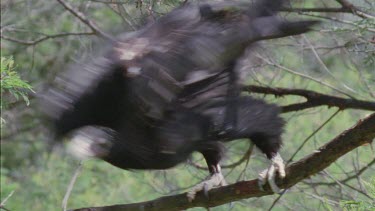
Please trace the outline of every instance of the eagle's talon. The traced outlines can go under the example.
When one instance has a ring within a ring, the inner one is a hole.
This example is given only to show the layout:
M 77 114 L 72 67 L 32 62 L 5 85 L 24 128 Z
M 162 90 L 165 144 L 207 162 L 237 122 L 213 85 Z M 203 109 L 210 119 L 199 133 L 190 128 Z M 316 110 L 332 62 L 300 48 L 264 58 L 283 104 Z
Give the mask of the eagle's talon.
M 260 190 L 263 191 L 264 191 L 264 188 L 263 187 L 266 183 L 266 181 L 268 169 L 263 170 L 260 174 L 259 172 L 258 179 L 258 185 Z
M 195 199 L 195 197 L 198 192 L 203 190 L 204 193 L 207 198 L 209 198 L 209 196 L 208 191 L 214 188 L 215 187 L 225 186 L 226 184 L 226 183 L 222 174 L 220 173 L 214 173 L 216 174 L 212 174 L 209 179 L 206 180 L 193 187 L 187 194 L 187 197 L 190 203 L 191 202 Z
M 285 171 L 285 166 L 283 160 L 279 154 L 276 154 L 276 156 L 272 158 L 272 162 L 271 166 L 267 169 L 262 171 L 259 175 L 258 180 L 259 189 L 263 191 L 264 191 L 263 186 L 264 185 L 268 182 L 270 186 L 272 191 L 275 193 L 280 193 L 281 189 L 276 185 L 275 180 L 276 176 L 276 172 L 278 172 L 279 176 L 282 178 L 284 178 L 286 174 Z

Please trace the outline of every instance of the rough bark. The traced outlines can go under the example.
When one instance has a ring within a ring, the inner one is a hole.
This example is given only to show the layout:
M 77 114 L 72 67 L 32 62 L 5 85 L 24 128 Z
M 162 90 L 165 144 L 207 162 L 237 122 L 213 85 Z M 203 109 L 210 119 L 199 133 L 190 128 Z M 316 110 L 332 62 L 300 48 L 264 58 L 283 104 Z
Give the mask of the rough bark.
M 332 140 L 309 155 L 296 162 L 289 164 L 286 170 L 287 176 L 282 180 L 276 181 L 280 188 L 289 188 L 302 180 L 314 175 L 327 167 L 342 156 L 358 147 L 371 143 L 375 137 L 375 112 L 359 122 L 351 128 L 344 131 Z M 230 185 L 209 191 L 209 200 L 200 192 L 192 203 L 188 201 L 185 193 L 177 195 L 163 197 L 153 200 L 139 203 L 115 205 L 110 206 L 86 208 L 75 209 L 74 211 L 112 211 L 145 210 L 149 211 L 172 210 L 182 210 L 195 207 L 213 207 L 239 200 L 255 197 L 259 197 L 273 194 L 269 187 L 265 187 L 265 191 L 261 191 L 257 184 L 257 180 L 252 180 L 248 181 L 243 181 Z

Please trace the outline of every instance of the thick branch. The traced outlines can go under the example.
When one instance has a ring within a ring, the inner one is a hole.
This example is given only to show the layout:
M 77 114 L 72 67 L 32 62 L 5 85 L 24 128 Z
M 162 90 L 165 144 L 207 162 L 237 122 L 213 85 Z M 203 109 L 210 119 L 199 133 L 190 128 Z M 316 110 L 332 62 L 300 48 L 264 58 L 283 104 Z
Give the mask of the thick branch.
M 282 106 L 282 112 L 286 113 L 287 112 L 296 111 L 314 107 L 321 106 L 337 107 L 340 109 L 359 109 L 366 110 L 375 111 L 375 102 L 352 99 L 343 98 L 324 94 L 312 91 L 300 89 L 275 88 L 251 85 L 243 87 L 243 91 L 252 92 L 252 93 L 271 94 L 278 96 L 295 95 L 304 97 L 307 101 L 302 103 L 298 103 L 292 104 L 286 106 Z
M 358 147 L 372 142 L 375 137 L 375 112 L 373 114 L 364 119 L 359 121 L 356 125 L 340 134 L 334 139 L 318 149 L 313 153 L 298 161 L 289 165 L 286 170 L 287 176 L 281 181 L 276 182 L 282 188 L 289 188 L 302 180 L 311 176 L 326 168 L 332 163 L 342 156 Z M 145 202 L 131 204 L 117 205 L 102 207 L 84 208 L 74 210 L 76 211 L 110 211 L 145 210 L 181 210 L 196 207 L 213 207 L 225 204 L 230 202 L 253 197 L 259 197 L 273 194 L 269 187 L 265 187 L 265 191 L 261 191 L 258 186 L 256 179 L 249 181 L 244 181 L 209 191 L 209 201 L 202 193 L 198 194 L 196 199 L 191 203 L 187 200 L 186 193 L 172 196 L 168 196 Z

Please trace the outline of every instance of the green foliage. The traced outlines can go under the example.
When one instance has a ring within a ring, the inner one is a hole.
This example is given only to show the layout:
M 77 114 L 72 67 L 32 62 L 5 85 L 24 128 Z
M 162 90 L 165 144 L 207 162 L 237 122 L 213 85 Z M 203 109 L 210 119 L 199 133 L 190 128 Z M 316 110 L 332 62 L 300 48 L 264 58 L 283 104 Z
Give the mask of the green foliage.
M 10 101 L 7 99 L 3 99 L 10 94 L 10 95 L 14 97 L 17 102 L 21 97 L 24 101 L 25 101 L 28 106 L 29 104 L 28 91 L 34 92 L 29 84 L 20 78 L 19 74 L 15 71 L 14 70 L 14 61 L 12 57 L 7 58 L 5 57 L 1 57 L 1 74 L 0 78 L 1 86 L 1 95 L 2 97 L 0 106 L 1 110 L 6 109 Z M 4 120 L 2 116 L 1 119 L 1 124 L 2 126 L 5 122 L 5 118 Z
M 16 191 L 19 189 L 20 185 L 12 180 L 8 175 L 9 175 L 9 170 L 5 169 L 6 168 L 2 168 L 0 169 L 1 173 L 0 175 L 1 187 L 2 187 L 0 190 L 1 198 L 2 200 L 14 191 Z
M 2 96 L 8 94 L 6 93 L 10 93 L 17 101 L 21 98 L 25 101 L 28 106 L 29 104 L 28 91 L 34 92 L 29 84 L 25 81 L 21 79 L 19 75 L 14 69 L 14 62 L 13 58 L 11 58 L 1 57 L 1 92 Z M 2 100 L 1 103 L 1 109 L 6 108 L 7 104 L 7 101 Z
M 364 181 L 364 185 L 366 186 L 366 190 L 368 193 L 373 199 L 374 200 L 342 200 L 340 204 L 345 211 L 375 211 L 375 177 L 374 175 L 370 181 L 371 182 L 368 182 Z

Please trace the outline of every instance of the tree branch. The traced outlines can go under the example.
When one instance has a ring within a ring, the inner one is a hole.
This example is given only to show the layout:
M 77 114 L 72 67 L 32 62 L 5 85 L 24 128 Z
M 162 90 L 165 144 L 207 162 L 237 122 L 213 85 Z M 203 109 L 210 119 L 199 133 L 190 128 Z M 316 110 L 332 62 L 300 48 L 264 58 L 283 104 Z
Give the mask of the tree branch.
M 339 183 L 345 183 L 360 176 L 362 174 L 369 168 L 375 164 L 375 159 L 372 160 L 372 161 L 362 168 L 355 174 L 339 181 L 337 182 L 309 182 L 305 184 L 312 185 L 329 185 L 327 186 L 333 185 L 337 185 Z
M 375 28 L 368 27 L 367 25 L 359 24 L 353 21 L 350 21 L 334 17 L 335 16 L 326 16 L 318 15 L 310 13 L 302 13 L 300 14 L 305 15 L 311 17 L 320 18 L 336 22 L 353 26 L 362 30 L 365 30 L 371 32 L 375 32 Z M 323 29 L 322 31 L 324 31 Z
M 350 13 L 353 11 L 348 8 L 342 8 L 344 7 L 338 8 L 326 8 L 322 7 L 324 8 L 284 8 L 280 9 L 280 11 L 289 12 L 319 12 L 336 13 Z
M 267 64 L 271 66 L 273 66 L 292 74 L 315 82 L 324 86 L 328 87 L 333 90 L 334 90 L 339 93 L 349 97 L 351 98 L 355 98 L 353 96 L 345 92 L 340 89 L 333 86 L 325 82 L 321 79 L 318 79 L 313 77 L 309 75 L 304 74 L 293 70 L 287 67 L 283 66 L 268 59 L 263 57 L 262 56 L 258 54 L 257 57 L 261 59 Z
M 375 112 L 373 114 L 364 119 L 359 121 L 356 125 L 340 134 L 335 138 L 311 154 L 296 162 L 289 165 L 286 170 L 287 176 L 282 180 L 278 180 L 277 183 L 281 188 L 289 188 L 302 180 L 311 176 L 326 168 L 332 163 L 342 156 L 358 147 L 372 142 L 375 137 Z M 250 181 L 243 181 L 230 185 L 209 191 L 209 199 L 206 198 L 203 193 L 199 193 L 193 202 L 188 201 L 185 193 L 177 195 L 162 197 L 154 200 L 143 202 L 130 204 L 116 205 L 102 207 L 82 208 L 73 211 L 110 211 L 145 210 L 149 211 L 156 210 L 181 210 L 196 207 L 213 207 L 225 204 L 230 202 L 248 198 L 264 196 L 274 194 L 267 185 L 265 191 L 261 191 L 258 186 L 257 180 Z
M 97 33 L 91 32 L 79 32 L 77 33 L 63 33 L 51 35 L 45 35 L 35 40 L 21 40 L 1 34 L 1 38 L 8 41 L 17 43 L 25 45 L 36 45 L 46 40 L 51 39 L 63 37 L 70 36 L 75 36 L 90 35 L 94 35 Z
M 343 98 L 324 94 L 313 91 L 300 89 L 275 88 L 251 85 L 249 86 L 245 86 L 241 89 L 244 91 L 255 93 L 267 94 L 271 94 L 277 96 L 295 95 L 303 97 L 308 101 L 301 103 L 290 104 L 286 106 L 282 106 L 282 111 L 283 113 L 301 110 L 314 107 L 320 106 L 337 107 L 342 110 L 347 109 L 359 109 L 366 110 L 375 111 L 375 102 Z
M 248 149 L 240 159 L 233 163 L 225 165 L 221 165 L 221 168 L 224 169 L 233 168 L 238 166 L 244 162 L 244 161 L 248 160 L 252 153 L 254 146 L 251 142 L 248 148 Z M 188 161 L 188 165 L 189 164 L 194 167 L 201 170 L 208 170 L 208 167 L 204 166 L 202 166 L 191 161 Z
M 349 9 L 353 14 L 358 16 L 362 18 L 366 18 L 375 19 L 375 17 L 374 16 L 363 11 L 356 6 L 355 6 L 351 3 L 346 0 L 336 0 L 336 2 L 337 2 L 341 5 L 343 9 Z
M 101 37 L 111 41 L 115 41 L 115 39 L 110 35 L 106 33 L 101 30 L 89 19 L 82 13 L 76 10 L 68 3 L 63 0 L 55 0 L 57 1 L 67 10 L 73 15 L 79 19 L 79 20 L 85 24 L 96 34 Z

